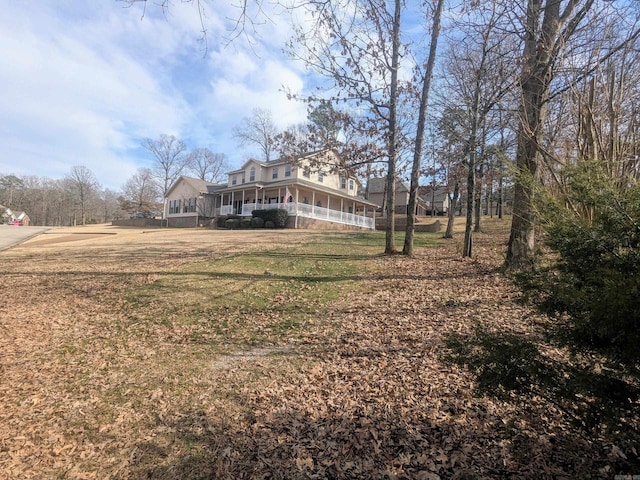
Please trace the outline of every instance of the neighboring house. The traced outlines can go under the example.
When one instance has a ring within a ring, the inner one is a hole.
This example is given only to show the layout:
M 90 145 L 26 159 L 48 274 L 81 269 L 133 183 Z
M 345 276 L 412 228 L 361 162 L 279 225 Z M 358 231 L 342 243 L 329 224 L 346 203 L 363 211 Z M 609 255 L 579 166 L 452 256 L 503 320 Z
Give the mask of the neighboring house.
M 419 188 L 419 194 L 425 203 L 428 216 L 431 215 L 432 208 L 434 215 L 446 215 L 450 207 L 449 189 L 445 186 L 423 186 Z
M 9 225 L 21 225 L 28 226 L 30 223 L 30 219 L 26 212 L 18 212 L 17 214 L 10 209 L 0 205 L 0 212 L 4 221 Z
M 357 178 L 337 171 L 339 163 L 335 153 L 328 151 L 313 154 L 300 158 L 294 163 L 284 160 L 264 162 L 250 159 L 239 169 L 228 173 L 227 185 L 217 185 L 182 177 L 171 187 L 165 199 L 165 216 L 170 226 L 178 226 L 175 219 L 193 217 L 207 219 L 220 215 L 236 215 L 250 217 L 255 209 L 284 208 L 289 212 L 289 228 L 329 228 L 341 225 L 351 227 L 374 228 L 377 205 L 358 196 L 360 183 Z M 192 226 L 204 223 L 194 218 L 184 221 L 186 227 L 190 220 Z
M 181 176 L 169 189 L 165 197 L 164 204 L 163 219 L 168 227 L 195 227 L 208 225 L 220 209 L 220 197 L 217 193 L 227 186 L 223 184 L 215 184 L 191 177 Z
M 382 211 L 383 215 L 387 212 L 385 207 L 387 199 L 387 178 L 371 178 L 368 183 L 367 190 L 367 197 L 370 201 L 382 206 Z M 402 180 L 396 180 L 395 205 L 395 214 L 408 214 L 409 193 L 410 187 Z M 426 206 L 424 200 L 418 196 L 416 208 L 416 214 L 422 216 L 426 214 Z

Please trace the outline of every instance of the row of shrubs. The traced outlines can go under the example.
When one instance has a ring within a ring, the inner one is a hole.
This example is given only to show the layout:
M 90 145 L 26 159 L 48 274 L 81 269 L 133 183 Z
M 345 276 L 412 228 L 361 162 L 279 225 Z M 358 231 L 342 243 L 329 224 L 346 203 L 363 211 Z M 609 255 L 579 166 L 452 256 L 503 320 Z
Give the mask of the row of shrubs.
M 216 227 L 221 228 L 236 229 L 240 228 L 244 229 L 253 228 L 285 228 L 288 220 L 288 212 L 284 209 L 268 209 L 266 210 L 252 210 L 252 218 L 246 217 L 242 217 L 238 215 L 232 215 L 220 216 L 216 218 Z

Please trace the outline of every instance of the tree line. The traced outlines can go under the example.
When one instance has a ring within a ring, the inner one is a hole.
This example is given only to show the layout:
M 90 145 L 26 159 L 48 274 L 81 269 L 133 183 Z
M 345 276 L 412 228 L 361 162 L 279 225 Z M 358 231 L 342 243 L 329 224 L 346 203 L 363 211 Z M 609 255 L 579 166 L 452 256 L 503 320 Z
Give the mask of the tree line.
M 146 138 L 141 143 L 153 159 L 151 168 L 140 168 L 117 190 L 103 188 L 93 172 L 84 165 L 72 166 L 66 176 L 61 179 L 33 176 L 17 176 L 13 174 L 0 174 L 0 205 L 11 210 L 15 212 L 23 211 L 28 214 L 32 225 L 62 226 L 104 223 L 136 215 L 153 216 L 161 212 L 163 198 L 169 187 L 179 176 L 184 174 L 212 182 L 222 181 L 228 168 L 227 156 L 204 148 L 189 150 L 184 142 L 174 136 L 162 134 L 156 139 Z

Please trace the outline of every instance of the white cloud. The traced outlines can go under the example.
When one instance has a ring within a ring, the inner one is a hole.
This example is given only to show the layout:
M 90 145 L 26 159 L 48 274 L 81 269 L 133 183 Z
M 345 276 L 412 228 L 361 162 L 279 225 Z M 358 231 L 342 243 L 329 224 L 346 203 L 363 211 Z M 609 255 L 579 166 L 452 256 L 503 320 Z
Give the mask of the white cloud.
M 303 120 L 306 113 L 304 106 L 288 101 L 280 90 L 283 84 L 298 92 L 303 88 L 302 74 L 279 53 L 280 44 L 288 35 L 289 27 L 270 23 L 260 27 L 257 43 L 250 47 L 241 38 L 226 47 L 229 21 L 238 12 L 226 4 L 209 4 L 205 19 L 208 39 L 207 56 L 200 38 L 201 24 L 195 3 L 174 2 L 166 16 L 150 1 L 144 16 L 139 5 L 125 9 L 119 1 L 83 2 L 79 0 L 61 0 L 50 5 L 33 2 L 11 2 L 5 5 L 0 19 L 0 141 L 4 145 L 0 158 L 0 174 L 34 175 L 61 178 L 75 165 L 84 165 L 91 169 L 103 186 L 118 189 L 139 166 L 147 166 L 151 160 L 140 147 L 140 139 L 168 133 L 188 140 L 192 146 L 214 146 L 233 160 L 240 155 L 231 136 L 231 129 L 255 107 L 270 109 L 281 127 Z

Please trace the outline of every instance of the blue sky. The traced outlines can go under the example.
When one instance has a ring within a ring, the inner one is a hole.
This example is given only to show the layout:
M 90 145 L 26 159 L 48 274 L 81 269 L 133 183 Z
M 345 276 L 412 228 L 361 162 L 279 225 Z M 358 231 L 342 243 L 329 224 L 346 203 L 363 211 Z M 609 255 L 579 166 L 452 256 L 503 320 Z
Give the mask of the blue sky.
M 308 79 L 301 65 L 293 63 L 281 53 L 281 47 L 290 34 L 288 21 L 285 17 L 271 16 L 278 23 L 268 22 L 228 44 L 229 31 L 238 12 L 226 2 L 209 2 L 206 13 L 208 48 L 205 52 L 201 39 L 199 17 L 193 4 L 174 1 L 166 16 L 154 2 L 149 2 L 144 16 L 141 2 L 128 9 L 115 0 L 90 1 L 62 0 L 37 2 L 16 0 L 1 2 L 0 31 L 0 174 L 32 175 L 57 179 L 65 176 L 74 165 L 83 165 L 91 169 L 103 187 L 118 190 L 137 168 L 150 166 L 152 159 L 139 144 L 144 137 L 156 138 L 161 134 L 173 134 L 182 139 L 192 148 L 204 146 L 227 155 L 233 168 L 255 152 L 240 149 L 232 137 L 232 129 L 256 107 L 271 110 L 278 126 L 283 128 L 306 119 L 305 105 L 287 100 L 281 90 L 284 85 L 294 92 L 302 92 Z

